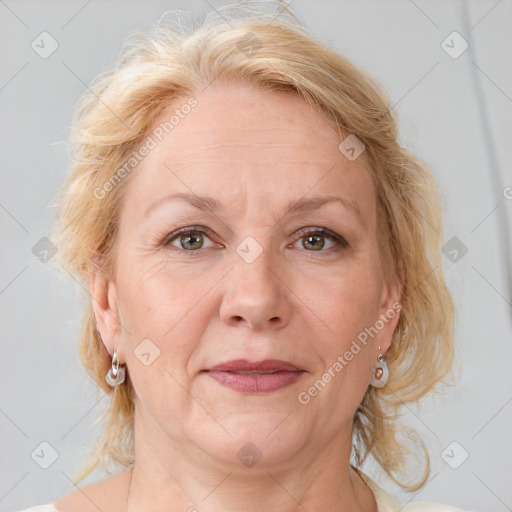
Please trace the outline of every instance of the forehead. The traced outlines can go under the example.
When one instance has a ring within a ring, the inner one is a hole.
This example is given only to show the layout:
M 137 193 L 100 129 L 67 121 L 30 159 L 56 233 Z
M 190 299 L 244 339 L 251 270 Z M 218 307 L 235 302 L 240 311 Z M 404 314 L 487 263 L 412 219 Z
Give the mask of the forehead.
M 155 200 L 172 192 L 185 192 L 218 197 L 221 202 L 233 200 L 248 201 L 252 195 L 260 204 L 270 199 L 274 205 L 281 201 L 288 205 L 291 199 L 328 192 L 338 194 L 356 202 L 369 203 L 372 209 L 373 186 L 363 155 L 354 161 L 349 161 L 340 151 L 338 147 L 342 139 L 332 123 L 312 108 L 304 99 L 292 92 L 263 90 L 250 85 L 215 82 L 204 90 L 193 95 L 196 103 L 192 108 L 181 108 L 189 102 L 187 97 L 175 101 L 156 119 L 148 133 L 156 142 L 155 146 L 136 168 L 130 188 L 136 189 L 139 198 L 150 197 Z
M 268 91 L 251 85 L 214 82 L 204 90 L 194 95 L 197 104 L 172 130 L 167 137 L 170 143 L 179 144 L 180 149 L 187 150 L 187 154 L 206 151 L 213 157 L 235 158 L 244 156 L 244 149 L 248 148 L 261 150 L 260 159 L 272 159 L 278 153 L 294 161 L 308 155 L 317 159 L 323 156 L 327 161 L 332 161 L 332 153 L 337 151 L 339 136 L 331 124 L 318 113 L 303 99 L 296 94 L 288 91 Z M 169 116 L 169 111 L 178 110 L 184 100 L 177 100 L 170 109 L 155 122 L 157 126 Z M 180 153 L 175 153 L 175 161 L 179 159 Z M 297 147 L 301 148 L 301 154 L 296 153 Z

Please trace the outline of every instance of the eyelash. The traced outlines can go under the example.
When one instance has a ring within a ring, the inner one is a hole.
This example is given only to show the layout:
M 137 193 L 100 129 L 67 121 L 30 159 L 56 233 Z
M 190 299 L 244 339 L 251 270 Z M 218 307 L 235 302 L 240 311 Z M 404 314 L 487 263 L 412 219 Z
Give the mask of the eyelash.
M 328 252 L 331 250 L 339 250 L 348 248 L 350 246 L 343 237 L 325 228 L 317 228 L 313 229 L 305 228 L 299 231 L 299 238 L 296 240 L 310 236 L 322 236 L 329 239 L 337 244 L 338 247 L 325 250 L 314 251 L 312 250 L 306 252 L 324 252 Z M 187 234 L 199 234 L 209 236 L 210 230 L 201 226 L 188 226 L 190 227 L 183 228 L 168 235 L 159 243 L 159 247 L 164 247 L 169 246 L 174 239 Z M 194 253 L 198 253 L 201 249 L 192 250 L 194 249 L 183 249 L 175 246 L 171 246 L 176 250 L 189 256 L 194 257 Z

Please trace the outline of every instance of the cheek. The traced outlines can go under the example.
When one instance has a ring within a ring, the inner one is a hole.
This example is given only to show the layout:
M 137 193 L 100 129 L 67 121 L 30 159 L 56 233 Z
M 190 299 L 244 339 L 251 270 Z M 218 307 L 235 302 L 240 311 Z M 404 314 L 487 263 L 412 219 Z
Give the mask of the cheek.
M 325 385 L 328 390 L 319 401 L 331 402 L 338 411 L 354 411 L 360 403 L 367 389 L 375 357 L 374 347 L 378 340 L 368 336 L 367 331 L 378 319 L 382 289 L 382 279 L 379 263 L 369 254 L 341 270 L 333 273 L 329 281 L 322 281 L 315 294 L 318 298 L 318 305 L 314 311 L 323 321 L 322 332 L 315 336 L 315 348 L 322 361 L 322 367 L 313 380 L 321 379 L 329 382 Z
M 181 274 L 175 267 L 171 271 L 163 258 L 150 258 L 146 261 L 142 258 L 134 257 L 132 261 L 119 265 L 119 270 L 116 276 L 116 281 L 122 302 L 121 308 L 125 315 L 124 320 L 136 330 L 147 329 L 161 337 L 178 323 L 193 307 L 196 302 L 205 279 L 200 276 L 192 276 L 190 272 Z
M 196 347 L 195 336 L 189 328 L 196 324 L 192 305 L 197 302 L 197 293 L 190 291 L 182 283 L 163 274 L 143 272 L 130 269 L 130 273 L 120 273 L 117 286 L 119 291 L 119 308 L 123 324 L 123 335 L 127 360 L 131 381 L 139 401 L 147 411 L 173 429 L 176 436 L 180 435 L 181 429 L 174 421 L 178 411 L 187 408 L 188 395 L 182 391 L 189 388 L 191 377 L 188 372 L 188 362 Z M 125 279 L 133 275 L 133 279 Z M 188 300 L 194 298 L 193 303 Z
M 338 348 L 343 348 L 343 344 L 350 344 L 351 340 L 366 328 L 373 324 L 378 316 L 382 291 L 382 277 L 379 268 L 375 263 L 373 258 L 367 258 L 353 265 L 348 266 L 337 272 L 333 272 L 328 281 L 323 282 L 317 290 L 318 304 L 317 309 L 320 317 L 336 339 Z
M 175 375 L 179 375 L 186 379 L 185 366 L 195 346 L 194 326 L 199 327 L 194 319 L 198 299 L 202 294 L 196 284 L 191 285 L 189 281 L 182 280 L 167 272 L 160 271 L 155 267 L 147 268 L 135 268 L 125 269 L 118 273 L 117 285 L 120 299 L 119 306 L 128 352 L 136 355 L 143 350 L 144 344 L 151 348 L 149 340 L 156 346 L 155 351 L 159 353 L 154 365 L 167 368 Z

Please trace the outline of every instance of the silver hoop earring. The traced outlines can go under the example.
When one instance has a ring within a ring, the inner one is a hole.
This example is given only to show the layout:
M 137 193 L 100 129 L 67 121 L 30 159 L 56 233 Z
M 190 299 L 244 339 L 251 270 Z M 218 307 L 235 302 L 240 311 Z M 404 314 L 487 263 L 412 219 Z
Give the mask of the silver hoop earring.
M 370 384 L 374 387 L 381 388 L 385 386 L 388 380 L 389 376 L 389 371 L 387 363 L 384 358 L 382 353 L 378 355 L 377 361 L 377 365 L 374 370 Z
M 119 361 L 117 355 L 117 351 L 115 347 L 112 359 L 112 366 L 108 371 L 105 377 L 106 382 L 112 387 L 115 387 L 120 384 L 124 382 L 125 378 L 125 370 L 123 366 L 119 366 Z

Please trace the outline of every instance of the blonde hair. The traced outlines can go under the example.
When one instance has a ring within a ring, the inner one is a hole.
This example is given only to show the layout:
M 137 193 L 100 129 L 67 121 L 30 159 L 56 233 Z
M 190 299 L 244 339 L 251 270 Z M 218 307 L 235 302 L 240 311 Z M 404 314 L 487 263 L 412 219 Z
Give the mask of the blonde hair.
M 451 373 L 454 348 L 454 306 L 443 277 L 440 250 L 442 240 L 441 195 L 434 177 L 424 162 L 400 145 L 393 109 L 386 94 L 373 79 L 312 34 L 284 3 L 273 1 L 272 6 L 282 8 L 280 13 L 247 6 L 225 6 L 183 27 L 183 18 L 174 23 L 165 17 L 148 33 L 135 33 L 126 41 L 115 66 L 99 75 L 78 102 L 70 138 L 73 154 L 72 169 L 58 196 L 58 221 L 52 240 L 59 248 L 60 265 L 84 282 L 98 260 L 100 271 L 111 276 L 115 260 L 118 215 L 127 179 L 119 179 L 119 170 L 146 138 L 155 118 L 173 101 L 192 96 L 217 79 L 227 79 L 272 90 L 293 91 L 324 115 L 340 133 L 353 134 L 364 144 L 367 166 L 376 186 L 381 254 L 387 280 L 399 279 L 401 266 L 403 283 L 400 318 L 387 356 L 390 373 L 388 384 L 380 390 L 370 386 L 354 417 L 353 454 L 358 466 L 370 455 L 397 484 L 410 491 L 423 487 L 431 471 L 427 448 L 415 431 L 397 422 L 402 405 L 418 401 Z M 84 317 L 79 346 L 80 359 L 87 371 L 112 402 L 102 417 L 106 422 L 95 447 L 79 476 L 79 481 L 101 466 L 108 472 L 111 461 L 125 467 L 134 462 L 133 426 L 134 420 L 134 393 L 128 371 L 125 383 L 113 389 L 104 382 L 111 361 L 96 327 L 91 303 Z M 421 449 L 424 472 L 414 483 L 404 481 L 409 456 L 418 454 Z M 409 449 L 405 441 L 412 441 L 415 449 Z

